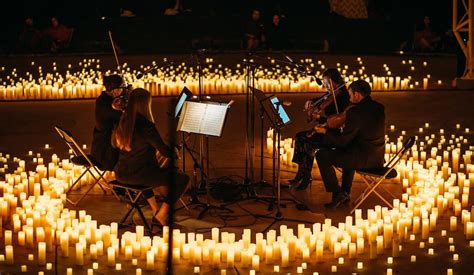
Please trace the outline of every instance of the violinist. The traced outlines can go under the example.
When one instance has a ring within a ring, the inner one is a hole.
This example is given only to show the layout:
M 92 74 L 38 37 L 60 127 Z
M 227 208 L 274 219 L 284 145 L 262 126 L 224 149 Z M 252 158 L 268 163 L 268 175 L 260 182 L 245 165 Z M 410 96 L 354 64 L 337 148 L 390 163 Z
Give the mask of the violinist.
M 91 158 L 100 170 L 112 171 L 118 159 L 118 150 L 112 147 L 111 142 L 112 131 L 116 124 L 119 122 L 122 112 L 114 109 L 112 103 L 116 97 L 120 95 L 122 91 L 121 87 L 123 84 L 122 76 L 114 74 L 114 75 L 103 76 L 103 84 L 105 89 L 96 100 L 95 107 L 95 126 L 93 132 L 93 136 L 91 150 Z
M 349 95 L 343 79 L 338 70 L 334 68 L 330 68 L 323 72 L 323 85 L 329 91 L 320 98 L 315 98 L 307 101 L 305 105 L 305 111 L 307 112 L 310 122 L 318 124 L 322 124 L 326 122 L 327 117 L 336 114 L 338 110 L 344 110 L 349 104 Z M 297 133 L 295 139 L 295 152 L 292 161 L 298 165 L 298 170 L 294 179 L 289 180 L 289 185 L 294 186 L 298 190 L 305 190 L 312 180 L 311 173 L 314 160 L 314 151 L 321 139 L 321 135 L 315 134 L 313 129 Z M 334 96 L 336 99 L 336 103 L 334 103 Z
M 320 126 L 316 126 L 314 130 L 322 136 L 321 146 L 333 148 L 317 150 L 316 158 L 321 175 L 326 191 L 332 193 L 332 201 L 323 205 L 327 208 L 336 208 L 341 204 L 349 201 L 351 188 L 354 175 L 356 169 L 382 167 L 384 162 L 385 132 L 385 119 L 384 106 L 371 98 L 371 87 L 365 80 L 358 80 L 351 83 L 348 90 L 351 104 L 349 108 L 341 114 L 345 119 L 342 127 L 342 131 L 332 131 Z M 342 182 L 340 187 L 333 166 L 342 168 Z

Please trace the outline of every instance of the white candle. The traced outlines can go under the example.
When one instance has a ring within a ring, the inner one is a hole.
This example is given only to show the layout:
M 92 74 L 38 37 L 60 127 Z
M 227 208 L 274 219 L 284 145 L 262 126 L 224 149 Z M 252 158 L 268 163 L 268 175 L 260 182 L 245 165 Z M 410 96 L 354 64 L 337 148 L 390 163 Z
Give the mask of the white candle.
M 84 263 L 84 258 L 83 244 L 81 243 L 76 243 L 76 265 L 82 266 Z
M 8 245 L 6 246 L 5 247 L 5 260 L 6 264 L 11 265 L 13 265 L 14 261 L 13 247 L 12 245 Z
M 146 252 L 146 269 L 150 271 L 154 269 L 154 252 L 151 250 Z
M 38 245 L 38 265 L 40 265 L 42 266 L 46 264 L 46 243 L 44 242 L 39 242 Z
M 115 266 L 115 249 L 112 247 L 108 247 L 107 250 L 107 264 L 110 268 L 111 267 Z

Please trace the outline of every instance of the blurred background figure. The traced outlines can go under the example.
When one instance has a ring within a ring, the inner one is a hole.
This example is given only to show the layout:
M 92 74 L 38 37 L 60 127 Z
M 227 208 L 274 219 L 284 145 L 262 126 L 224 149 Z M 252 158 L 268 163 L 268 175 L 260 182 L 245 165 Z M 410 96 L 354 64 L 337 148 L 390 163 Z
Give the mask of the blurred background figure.
M 248 50 L 254 50 L 259 48 L 261 44 L 265 41 L 264 30 L 264 25 L 261 19 L 261 14 L 259 10 L 253 9 L 251 14 L 251 18 L 245 23 L 244 27 L 245 43 L 246 43 L 244 48 Z
M 290 48 L 289 41 L 284 23 L 281 22 L 281 19 L 280 15 L 275 14 L 272 18 L 272 23 L 268 29 L 267 32 L 267 47 L 272 50 L 279 50 L 286 49 Z
M 68 48 L 72 37 L 73 30 L 64 25 L 60 23 L 57 17 L 51 17 L 51 23 L 50 27 L 45 30 L 44 34 L 45 42 L 51 52 L 55 52 L 62 49 Z
M 431 24 L 431 20 L 429 16 L 424 16 L 423 23 L 418 26 L 415 32 L 415 50 L 428 51 L 432 51 L 438 48 L 440 43 L 441 39 L 440 35 L 433 29 Z
M 35 24 L 33 18 L 31 17 L 27 17 L 24 22 L 22 31 L 20 33 L 18 37 L 18 50 L 22 52 L 29 52 L 27 53 L 36 52 L 38 49 L 41 37 L 41 33 Z

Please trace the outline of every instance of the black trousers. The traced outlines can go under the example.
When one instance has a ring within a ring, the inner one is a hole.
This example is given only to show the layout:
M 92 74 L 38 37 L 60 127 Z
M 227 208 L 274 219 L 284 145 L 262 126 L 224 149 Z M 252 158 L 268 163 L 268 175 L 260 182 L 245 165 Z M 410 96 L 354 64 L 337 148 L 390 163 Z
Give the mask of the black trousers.
M 322 179 L 325 186 L 327 192 L 338 193 L 342 191 L 347 192 L 345 193 L 350 194 L 351 190 L 352 183 L 356 169 L 361 167 L 361 163 L 358 163 L 358 159 L 354 157 L 351 153 L 341 149 L 320 149 L 316 154 L 316 158 Z M 338 181 L 334 167 L 342 168 L 342 182 L 340 187 Z
M 307 136 L 313 132 L 310 130 L 306 131 L 298 132 L 295 137 L 295 147 L 292 162 L 298 164 L 298 172 L 304 175 L 310 175 L 313 166 L 314 160 L 314 151 L 321 145 L 322 135 L 315 133 L 313 135 Z

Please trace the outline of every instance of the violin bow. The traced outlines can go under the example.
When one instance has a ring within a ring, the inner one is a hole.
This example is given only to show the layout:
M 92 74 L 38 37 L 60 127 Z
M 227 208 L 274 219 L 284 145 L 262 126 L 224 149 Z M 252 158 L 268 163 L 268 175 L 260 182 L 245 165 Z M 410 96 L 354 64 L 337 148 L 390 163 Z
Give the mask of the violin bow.
M 336 110 L 336 113 L 339 114 L 339 111 L 337 102 L 335 92 L 333 87 L 333 83 L 332 79 L 329 79 L 329 82 L 330 90 L 332 94 Z
M 109 29 L 108 33 L 111 44 L 113 51 L 117 66 L 117 69 L 120 75 L 120 70 L 121 68 L 118 57 L 114 43 L 112 36 L 112 34 L 110 30 Z

